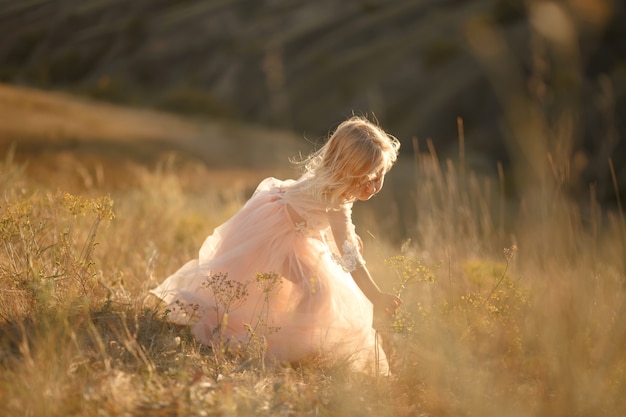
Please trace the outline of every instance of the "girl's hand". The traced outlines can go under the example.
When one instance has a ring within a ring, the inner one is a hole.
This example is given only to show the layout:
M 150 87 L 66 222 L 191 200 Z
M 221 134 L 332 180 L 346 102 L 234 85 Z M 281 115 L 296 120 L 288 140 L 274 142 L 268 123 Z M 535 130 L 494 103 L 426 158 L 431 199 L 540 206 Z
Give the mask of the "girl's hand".
M 392 294 L 381 292 L 378 297 L 374 305 L 374 309 L 376 313 L 383 313 L 388 316 L 394 316 L 398 307 L 402 306 L 402 300 L 398 297 Z
M 392 319 L 395 314 L 398 307 L 402 304 L 402 300 L 394 295 L 382 292 L 378 295 L 373 311 L 373 320 L 372 327 L 378 331 L 388 332 L 392 323 L 393 319 Z

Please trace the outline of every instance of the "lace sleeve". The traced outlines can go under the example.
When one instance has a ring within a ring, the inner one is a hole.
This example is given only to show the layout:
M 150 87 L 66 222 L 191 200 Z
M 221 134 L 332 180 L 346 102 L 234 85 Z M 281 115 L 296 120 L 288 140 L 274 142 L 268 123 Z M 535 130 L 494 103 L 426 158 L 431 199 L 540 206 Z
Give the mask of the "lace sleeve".
M 354 226 L 351 220 L 351 205 L 347 205 L 339 211 L 330 216 L 330 223 L 333 235 L 337 253 L 333 255 L 334 260 L 347 272 L 351 272 L 366 264 L 362 256 L 359 243 L 359 239 L 356 234 Z
M 346 239 L 343 244 L 341 249 L 344 255 L 340 257 L 338 255 L 334 260 L 347 272 L 351 272 L 355 270 L 364 265 L 365 265 L 365 261 L 362 257 L 357 246 L 352 243 Z

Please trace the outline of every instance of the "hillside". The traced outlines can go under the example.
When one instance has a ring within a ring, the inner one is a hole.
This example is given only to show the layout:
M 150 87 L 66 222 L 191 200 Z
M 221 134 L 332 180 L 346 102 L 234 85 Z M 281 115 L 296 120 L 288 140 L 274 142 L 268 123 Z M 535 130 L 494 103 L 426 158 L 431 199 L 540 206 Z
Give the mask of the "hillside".
M 158 111 L 137 109 L 90 100 L 62 93 L 54 93 L 0 84 L 0 153 L 4 159 L 10 151 L 17 162 L 25 163 L 29 174 L 39 181 L 46 183 L 49 178 L 65 178 L 65 187 L 82 186 L 79 179 L 110 189 L 136 186 L 138 170 L 169 164 L 197 178 L 197 183 L 189 186 L 200 187 L 240 183 L 249 187 L 264 175 L 291 172 L 288 159 L 307 152 L 312 145 L 303 138 L 297 138 L 291 132 L 223 121 L 219 122 L 195 119 Z
M 298 137 L 316 138 L 352 111 L 374 113 L 385 127 L 404 142 L 404 153 L 412 153 L 412 138 L 417 138 L 423 150 L 431 137 L 441 157 L 457 156 L 457 117 L 463 118 L 467 163 L 477 170 L 496 176 L 496 161 L 509 165 L 520 154 L 508 115 L 512 90 L 520 93 L 526 103 L 545 117 L 549 130 L 562 130 L 557 124 L 566 118 L 574 119 L 571 156 L 578 153 L 585 162 L 578 187 L 585 189 L 588 182 L 598 182 L 602 200 L 615 201 L 606 159 L 614 158 L 621 184 L 626 183 L 624 142 L 619 140 L 626 122 L 617 115 L 626 113 L 625 9 L 621 2 L 588 0 L 556 2 L 560 5 L 556 16 L 529 11 L 521 0 L 398 0 L 390 2 L 375 0 L 322 1 L 160 0 L 32 0 L 0 2 L 0 80 L 10 84 L 68 91 L 111 102 L 196 116 L 236 120 L 293 130 Z M 489 42 L 503 45 L 488 63 L 481 54 L 489 50 Z M 475 28 L 482 25 L 490 29 L 491 41 L 479 40 Z M 499 67 L 511 69 L 504 80 L 495 79 Z

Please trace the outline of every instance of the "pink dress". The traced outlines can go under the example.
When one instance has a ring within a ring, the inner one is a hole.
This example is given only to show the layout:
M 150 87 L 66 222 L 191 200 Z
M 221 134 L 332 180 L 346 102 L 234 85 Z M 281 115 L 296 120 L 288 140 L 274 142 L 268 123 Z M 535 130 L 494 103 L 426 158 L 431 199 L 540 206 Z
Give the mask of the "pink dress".
M 167 303 L 169 321 L 190 326 L 192 333 L 200 342 L 211 345 L 219 341 L 228 342 L 230 346 L 244 346 L 256 340 L 266 343 L 266 354 L 280 361 L 295 361 L 319 354 L 338 359 L 349 359 L 358 369 L 387 371 L 385 355 L 375 342 L 375 333 L 372 327 L 372 305 L 357 286 L 349 273 L 365 263 L 360 252 L 360 245 L 351 218 L 352 202 L 331 209 L 307 192 L 307 176 L 296 181 L 268 178 L 261 182 L 253 195 L 237 213 L 214 231 L 205 241 L 200 249 L 198 259 L 191 260 L 151 292 Z

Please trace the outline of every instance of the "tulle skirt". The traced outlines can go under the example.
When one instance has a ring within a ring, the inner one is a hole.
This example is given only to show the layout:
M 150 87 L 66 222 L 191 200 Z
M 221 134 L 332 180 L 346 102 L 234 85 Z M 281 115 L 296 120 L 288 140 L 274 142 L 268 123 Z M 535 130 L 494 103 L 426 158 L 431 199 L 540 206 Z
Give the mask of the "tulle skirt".
M 300 361 L 312 356 L 320 356 L 335 360 L 347 360 L 359 369 L 386 371 L 387 365 L 384 355 L 375 342 L 375 333 L 372 327 L 372 306 L 359 289 L 350 275 L 334 260 L 330 248 L 320 233 L 301 233 L 293 222 L 278 187 L 290 184 L 272 178 L 262 183 L 248 202 L 232 217 L 213 232 L 201 246 L 198 258 L 188 262 L 151 292 L 167 304 L 169 321 L 190 326 L 193 334 L 199 341 L 208 345 L 219 343 L 242 347 L 262 343 L 266 355 L 280 361 Z

